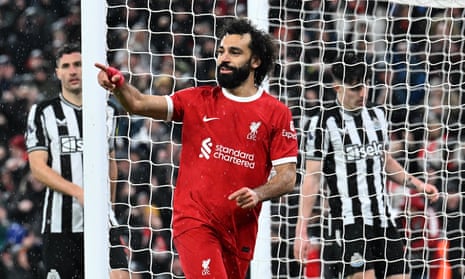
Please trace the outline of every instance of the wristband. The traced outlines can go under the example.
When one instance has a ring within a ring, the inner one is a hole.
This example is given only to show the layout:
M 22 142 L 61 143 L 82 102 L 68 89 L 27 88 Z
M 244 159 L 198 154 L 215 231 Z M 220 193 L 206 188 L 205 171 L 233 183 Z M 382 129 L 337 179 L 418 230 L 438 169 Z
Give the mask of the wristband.
M 111 82 L 112 81 L 118 89 L 120 87 L 124 84 L 125 80 L 124 75 L 117 69 L 113 67 L 107 67 L 106 72 Z M 115 77 L 116 76 L 120 77 L 119 78 L 116 82 L 113 82 L 113 77 Z

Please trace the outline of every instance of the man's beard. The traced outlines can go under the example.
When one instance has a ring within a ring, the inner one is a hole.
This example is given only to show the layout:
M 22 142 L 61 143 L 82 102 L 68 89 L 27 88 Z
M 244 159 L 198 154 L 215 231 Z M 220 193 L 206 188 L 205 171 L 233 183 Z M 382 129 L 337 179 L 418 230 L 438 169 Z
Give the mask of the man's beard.
M 250 73 L 250 61 L 238 68 L 226 65 L 227 64 L 222 64 L 217 67 L 217 76 L 218 84 L 222 87 L 228 89 L 232 89 L 236 88 L 242 84 L 248 77 Z M 220 71 L 221 66 L 233 71 L 229 74 L 224 74 L 220 72 Z

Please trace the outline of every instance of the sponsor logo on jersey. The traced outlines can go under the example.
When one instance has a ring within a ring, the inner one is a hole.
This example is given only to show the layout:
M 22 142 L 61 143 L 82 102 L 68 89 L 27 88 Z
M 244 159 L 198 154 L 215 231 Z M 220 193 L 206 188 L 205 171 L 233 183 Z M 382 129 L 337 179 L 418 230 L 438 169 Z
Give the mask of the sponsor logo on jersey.
M 289 131 L 285 129 L 282 130 L 282 136 L 288 139 L 297 139 L 297 135 L 295 129 L 293 121 L 290 121 Z
M 199 158 L 204 158 L 208 160 L 212 158 L 220 160 L 248 168 L 254 169 L 255 165 L 255 155 L 253 154 L 244 152 L 238 149 L 233 148 L 218 144 L 214 145 L 210 137 L 203 140 L 201 144 Z
M 297 139 L 297 136 L 295 132 L 291 132 L 284 129 L 282 131 L 282 136 L 288 139 Z
M 215 117 L 210 117 L 204 116 L 202 120 L 204 121 L 202 122 L 209 122 L 214 120 L 218 120 L 221 118 Z
M 201 150 L 200 148 L 201 154 L 198 156 L 201 158 L 210 159 L 210 155 L 212 150 L 211 148 L 213 144 L 211 140 L 211 138 L 207 138 L 203 140 L 201 146 Z
M 358 144 L 348 145 L 344 146 L 346 159 L 348 161 L 355 161 L 363 159 L 376 157 L 381 156 L 383 149 L 383 145 L 380 143 L 376 142 L 372 142 L 372 143 L 363 146 Z
M 60 149 L 62 154 L 66 154 L 78 152 L 82 152 L 83 150 L 83 140 L 77 138 L 73 136 L 62 136 L 64 137 L 60 137 Z

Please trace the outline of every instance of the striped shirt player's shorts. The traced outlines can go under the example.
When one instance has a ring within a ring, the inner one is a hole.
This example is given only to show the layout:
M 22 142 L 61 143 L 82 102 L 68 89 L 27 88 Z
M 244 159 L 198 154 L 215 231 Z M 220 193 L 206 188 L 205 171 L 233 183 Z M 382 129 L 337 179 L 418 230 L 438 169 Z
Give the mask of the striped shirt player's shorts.
M 391 226 L 384 228 L 380 227 L 356 224 L 345 225 L 343 230 L 335 230 L 336 243 L 345 247 L 339 246 L 344 261 L 343 274 L 343 278 L 358 272 L 362 272 L 370 269 L 374 269 L 377 278 L 382 278 L 397 274 L 409 274 L 409 268 L 405 258 L 405 251 L 403 243 L 399 233 L 395 227 Z
M 80 279 L 84 278 L 84 233 L 48 233 L 43 235 L 43 258 L 47 274 L 55 269 L 60 278 Z M 123 232 L 115 229 L 110 229 L 110 242 L 111 246 L 110 251 L 110 267 L 113 269 L 128 269 L 128 261 L 125 253 Z

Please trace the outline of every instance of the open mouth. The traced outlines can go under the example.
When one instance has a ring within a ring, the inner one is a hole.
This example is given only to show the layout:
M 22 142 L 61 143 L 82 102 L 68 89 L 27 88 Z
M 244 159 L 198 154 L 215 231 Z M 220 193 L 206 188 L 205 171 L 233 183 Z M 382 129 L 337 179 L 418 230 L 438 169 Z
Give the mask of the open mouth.
M 224 67 L 220 67 L 220 73 L 227 73 L 225 74 L 229 73 L 231 73 L 234 71 L 229 67 L 228 67 L 222 66 Z

